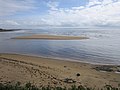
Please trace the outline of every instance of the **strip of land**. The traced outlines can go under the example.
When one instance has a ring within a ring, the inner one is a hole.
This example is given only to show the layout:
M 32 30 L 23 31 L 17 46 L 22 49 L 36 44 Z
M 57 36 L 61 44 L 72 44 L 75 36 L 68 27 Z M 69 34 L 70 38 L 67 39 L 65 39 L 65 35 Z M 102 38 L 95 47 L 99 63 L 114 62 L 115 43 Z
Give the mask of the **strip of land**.
M 21 36 L 13 38 L 11 39 L 40 39 L 53 40 L 77 40 L 86 39 L 90 39 L 88 37 L 80 36 L 66 36 L 52 35 L 31 35 L 29 36 Z
M 5 32 L 16 31 L 17 31 L 22 29 L 1 29 L 0 27 L 0 32 Z
M 120 66 L 110 65 L 94 65 L 85 63 L 69 61 L 53 59 L 51 58 L 37 57 L 24 55 L 12 54 L 0 54 L 0 83 L 15 83 L 19 81 L 20 82 L 24 84 L 25 83 L 29 82 L 37 86 L 58 86 L 65 87 L 63 86 L 69 87 L 73 85 L 79 86 L 80 85 L 91 87 L 100 88 L 106 85 L 107 84 L 111 85 L 115 87 L 118 87 L 118 84 L 120 84 L 120 74 L 118 73 L 114 73 L 120 70 Z

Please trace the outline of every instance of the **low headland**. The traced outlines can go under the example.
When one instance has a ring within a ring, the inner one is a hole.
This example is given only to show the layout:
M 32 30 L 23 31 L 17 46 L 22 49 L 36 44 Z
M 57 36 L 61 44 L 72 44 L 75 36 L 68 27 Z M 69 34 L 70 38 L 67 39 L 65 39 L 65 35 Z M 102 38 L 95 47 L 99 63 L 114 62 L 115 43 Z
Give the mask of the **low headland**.
M 55 59 L 42 57 L 38 57 L 25 55 L 13 54 L 2 54 L 1 52 L 0 57 L 0 83 L 5 85 L 13 84 L 17 83 L 17 88 L 19 83 L 23 84 L 22 85 L 22 86 L 26 84 L 26 87 L 30 88 L 37 87 L 54 87 L 69 88 L 72 86 L 73 89 L 68 89 L 70 90 L 119 90 L 120 86 L 120 66 L 118 65 L 97 65 L 79 62 L 69 61 Z M 100 88 L 104 88 L 104 86 L 109 87 L 115 87 L 118 89 L 102 89 Z M 94 89 L 75 89 L 75 87 L 81 88 L 84 87 L 90 87 Z M 25 90 L 39 90 L 37 89 L 23 89 Z M 53 89 L 56 90 L 64 90 L 59 88 L 57 89 Z M 42 89 L 45 90 L 51 90 L 49 89 Z M 23 90 L 22 89 L 18 89 L 21 90 Z M 68 90 L 67 89 L 63 89 L 66 90 Z M 33 86 L 30 85 L 32 84 Z
M 7 32 L 20 30 L 22 29 L 4 29 L 0 28 L 0 32 Z

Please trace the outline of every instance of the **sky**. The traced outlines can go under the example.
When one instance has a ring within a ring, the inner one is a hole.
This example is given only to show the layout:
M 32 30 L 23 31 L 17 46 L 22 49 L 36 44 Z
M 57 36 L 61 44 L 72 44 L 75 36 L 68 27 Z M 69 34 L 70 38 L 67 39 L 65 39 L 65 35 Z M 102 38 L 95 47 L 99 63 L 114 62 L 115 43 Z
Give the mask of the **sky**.
M 84 28 L 89 27 L 116 27 L 120 28 L 120 0 L 0 0 L 0 28 L 36 28 L 49 26 L 52 27 L 80 27 Z

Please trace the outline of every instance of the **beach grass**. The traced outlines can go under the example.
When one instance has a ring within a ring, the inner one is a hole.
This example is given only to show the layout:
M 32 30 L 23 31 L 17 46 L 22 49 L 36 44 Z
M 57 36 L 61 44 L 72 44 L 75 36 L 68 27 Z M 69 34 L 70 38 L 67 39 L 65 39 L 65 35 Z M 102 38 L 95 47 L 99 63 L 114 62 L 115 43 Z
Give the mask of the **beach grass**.
M 29 82 L 24 85 L 20 85 L 22 84 L 19 82 L 18 82 L 15 84 L 14 85 L 9 83 L 10 84 L 4 84 L 0 83 L 0 90 L 120 90 L 120 89 L 119 85 L 118 87 L 113 87 L 110 85 L 105 85 L 103 88 L 99 89 L 100 88 L 97 89 L 85 86 L 79 85 L 81 86 L 76 86 L 74 85 L 69 88 L 63 87 L 53 87 L 49 86 L 45 87 L 41 86 L 42 87 L 38 87 L 34 85 L 33 85 L 30 83 Z

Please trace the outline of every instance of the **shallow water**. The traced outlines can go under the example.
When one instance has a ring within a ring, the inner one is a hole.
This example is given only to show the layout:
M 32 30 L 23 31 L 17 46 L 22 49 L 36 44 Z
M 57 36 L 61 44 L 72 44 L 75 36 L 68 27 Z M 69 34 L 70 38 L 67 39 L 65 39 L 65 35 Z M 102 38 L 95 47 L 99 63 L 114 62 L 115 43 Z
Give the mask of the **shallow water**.
M 22 30 L 21 31 L 11 32 L 1 32 L 0 35 L 0 53 L 13 53 L 24 54 L 40 56 L 51 57 L 58 58 L 62 58 L 70 60 L 75 60 L 92 63 L 105 64 L 115 64 L 120 65 L 120 30 L 118 29 L 101 29 L 75 28 L 42 28 L 40 29 Z M 30 34 L 43 34 L 62 35 L 70 35 L 77 36 L 81 35 L 90 37 L 90 39 L 84 40 L 43 40 L 23 40 L 11 39 L 12 37 L 28 35 L 32 35 Z

